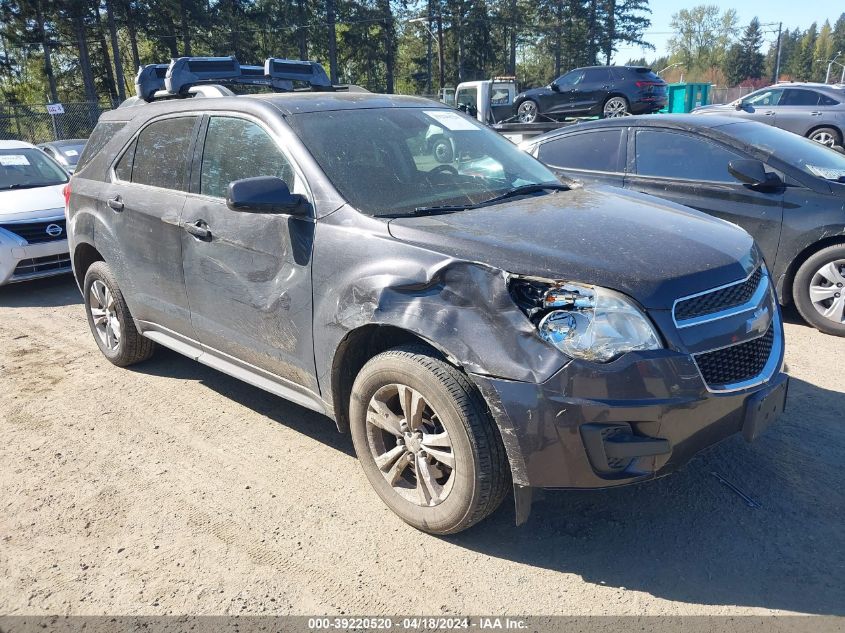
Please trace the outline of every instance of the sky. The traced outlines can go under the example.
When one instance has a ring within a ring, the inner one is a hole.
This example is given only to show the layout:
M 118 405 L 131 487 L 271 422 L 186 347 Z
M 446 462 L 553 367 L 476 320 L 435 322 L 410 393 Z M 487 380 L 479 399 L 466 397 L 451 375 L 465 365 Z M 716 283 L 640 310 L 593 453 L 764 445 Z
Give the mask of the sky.
M 774 27 L 763 27 L 775 33 L 765 33 L 767 42 L 775 41 L 776 37 L 777 23 L 783 21 L 783 29 L 799 27 L 805 30 L 814 20 L 820 25 L 828 18 L 832 24 L 845 9 L 839 0 L 817 0 L 810 2 L 809 7 L 799 0 L 766 0 L 766 2 L 727 2 L 720 0 L 650 0 L 652 26 L 646 31 L 645 40 L 655 45 L 656 52 L 638 47 L 621 48 L 617 54 L 617 63 L 623 63 L 629 59 L 644 56 L 648 61 L 668 53 L 667 43 L 672 34 L 670 25 L 672 15 L 683 8 L 689 8 L 701 4 L 717 4 L 722 11 L 729 8 L 734 8 L 738 15 L 739 24 L 744 28 L 755 15 L 763 23 L 775 23 Z

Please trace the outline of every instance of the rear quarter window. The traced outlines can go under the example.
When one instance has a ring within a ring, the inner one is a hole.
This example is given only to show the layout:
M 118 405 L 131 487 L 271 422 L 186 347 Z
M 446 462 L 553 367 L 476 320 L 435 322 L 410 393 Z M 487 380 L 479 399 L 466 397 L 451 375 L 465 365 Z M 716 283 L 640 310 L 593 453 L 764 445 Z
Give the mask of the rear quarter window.
M 112 121 L 105 121 L 98 123 L 87 141 L 77 164 L 77 174 L 83 170 L 86 165 L 96 156 L 117 133 L 125 127 L 126 122 Z

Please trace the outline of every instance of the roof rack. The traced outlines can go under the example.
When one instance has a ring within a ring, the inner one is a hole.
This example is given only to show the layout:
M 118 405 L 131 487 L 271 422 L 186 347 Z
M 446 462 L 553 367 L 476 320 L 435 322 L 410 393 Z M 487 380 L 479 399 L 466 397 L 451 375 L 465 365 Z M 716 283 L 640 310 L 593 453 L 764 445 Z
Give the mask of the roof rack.
M 346 86 L 334 86 L 320 63 L 311 61 L 268 58 L 262 66 L 242 66 L 235 57 L 226 57 L 183 57 L 171 60 L 170 64 L 151 64 L 139 68 L 135 82 L 137 98 L 128 100 L 133 103 L 193 96 L 228 96 L 235 94 L 222 86 L 215 86 L 223 90 L 206 90 L 215 84 L 254 85 L 268 86 L 277 91 L 294 91 L 294 81 L 308 84 L 308 90 L 317 91 L 347 90 Z

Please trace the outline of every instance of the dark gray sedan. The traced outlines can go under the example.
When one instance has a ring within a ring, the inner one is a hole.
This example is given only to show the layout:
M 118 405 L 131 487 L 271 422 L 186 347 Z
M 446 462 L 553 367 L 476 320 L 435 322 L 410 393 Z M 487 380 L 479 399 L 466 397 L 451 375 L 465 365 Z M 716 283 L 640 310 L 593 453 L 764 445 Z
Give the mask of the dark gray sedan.
M 845 137 L 845 86 L 811 83 L 782 83 L 759 90 L 729 104 L 710 105 L 697 108 L 692 113 L 704 115 L 713 114 L 730 116 L 769 124 L 806 137 L 828 146 L 842 145 Z
M 72 174 L 75 169 L 86 143 L 86 139 L 66 139 L 43 143 L 37 146 L 42 150 L 60 163 L 65 170 Z
M 772 272 L 783 304 L 794 301 L 804 319 L 822 331 L 845 337 L 845 155 L 779 129 L 749 121 L 714 116 L 669 115 L 629 117 L 578 124 L 526 141 L 521 147 L 553 168 L 558 174 L 586 183 L 603 183 L 664 198 L 728 220 L 746 229 L 756 240 Z M 644 236 L 631 235 L 632 244 Z

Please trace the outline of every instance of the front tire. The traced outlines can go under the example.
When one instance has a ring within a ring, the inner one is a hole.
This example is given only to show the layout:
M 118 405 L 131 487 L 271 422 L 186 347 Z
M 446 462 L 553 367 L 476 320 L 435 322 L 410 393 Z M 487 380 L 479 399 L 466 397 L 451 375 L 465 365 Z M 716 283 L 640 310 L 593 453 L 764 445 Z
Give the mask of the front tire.
M 533 123 L 537 121 L 539 116 L 539 108 L 537 103 L 531 99 L 527 99 L 518 106 L 517 115 L 518 120 L 522 123 Z
M 144 337 L 138 332 L 120 289 L 113 275 L 104 261 L 93 262 L 86 272 L 83 287 L 84 303 L 89 325 L 95 340 L 103 355 L 113 364 L 122 367 L 146 360 L 152 356 L 156 347 L 154 342 Z
M 619 96 L 613 96 L 606 100 L 603 106 L 602 113 L 602 118 L 615 118 L 629 115 L 629 105 L 626 98 Z
M 824 127 L 813 130 L 808 136 L 809 139 L 829 147 L 842 144 L 842 138 L 838 130 L 828 127 Z
M 499 434 L 483 400 L 465 375 L 423 346 L 402 346 L 377 355 L 362 368 L 354 383 L 350 403 L 350 426 L 354 447 L 365 474 L 378 495 L 391 510 L 410 525 L 429 533 L 442 535 L 457 533 L 484 519 L 499 506 L 508 489 L 509 479 L 508 464 Z
M 797 308 L 804 320 L 822 332 L 838 336 L 845 336 L 845 244 L 839 244 L 822 249 L 808 258 L 796 273 L 793 285 L 793 297 Z

